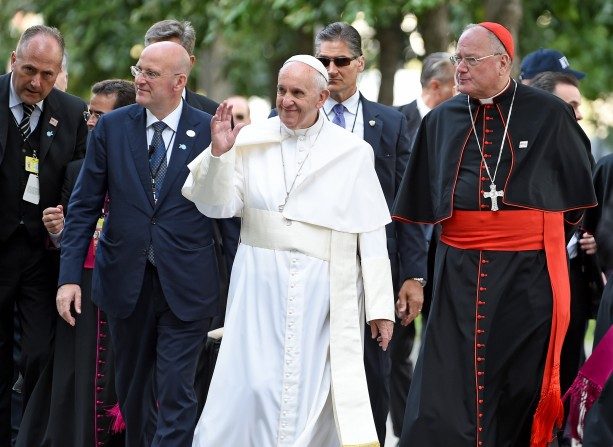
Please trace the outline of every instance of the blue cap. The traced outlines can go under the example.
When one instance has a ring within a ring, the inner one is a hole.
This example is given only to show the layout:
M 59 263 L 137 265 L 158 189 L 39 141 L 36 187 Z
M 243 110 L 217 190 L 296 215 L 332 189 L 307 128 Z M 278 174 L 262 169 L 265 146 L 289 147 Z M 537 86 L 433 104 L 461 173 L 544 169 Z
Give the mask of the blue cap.
M 579 80 L 585 77 L 585 73 L 571 69 L 567 58 L 561 53 L 555 50 L 542 48 L 525 56 L 521 62 L 520 73 L 520 79 L 531 79 L 540 73 L 548 71 L 565 73 L 574 76 Z

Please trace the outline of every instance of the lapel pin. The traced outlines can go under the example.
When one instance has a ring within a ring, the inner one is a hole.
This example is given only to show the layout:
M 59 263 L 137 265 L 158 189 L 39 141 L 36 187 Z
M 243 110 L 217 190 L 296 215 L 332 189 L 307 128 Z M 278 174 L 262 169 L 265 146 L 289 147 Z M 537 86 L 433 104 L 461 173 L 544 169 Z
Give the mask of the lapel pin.
M 520 149 L 527 148 L 528 144 L 528 141 L 520 141 L 519 146 Z
M 186 131 L 186 135 L 189 137 L 193 137 L 195 136 L 195 132 L 191 129 Z
M 58 122 L 58 120 L 57 119 L 52 117 L 53 118 L 50 118 L 49 124 L 53 126 L 57 126 Z
M 370 120 L 369 123 L 370 126 L 373 127 L 374 127 L 376 123 L 375 120 Z
M 179 149 L 184 150 L 186 150 L 186 145 L 184 144 L 179 144 Z
M 46 137 L 51 137 L 55 134 L 54 133 L 53 131 L 47 131 L 46 135 L 48 136 Z

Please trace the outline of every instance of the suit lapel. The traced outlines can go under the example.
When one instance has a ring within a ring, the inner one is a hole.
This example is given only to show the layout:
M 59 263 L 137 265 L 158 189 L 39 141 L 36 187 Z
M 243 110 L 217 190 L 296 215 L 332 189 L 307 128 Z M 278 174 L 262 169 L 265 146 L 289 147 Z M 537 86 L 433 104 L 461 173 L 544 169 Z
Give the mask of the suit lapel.
M 197 121 L 193 119 L 193 115 L 191 114 L 186 101 L 183 101 L 183 106 L 179 123 L 175 137 L 172 144 L 173 145 L 169 162 L 157 203 L 158 205 L 164 200 L 172 186 L 176 178 L 185 166 L 192 150 L 193 144 L 197 137 L 196 132 L 201 131 Z
M 380 152 L 380 143 L 383 127 L 382 122 L 377 113 L 372 108 L 369 101 L 360 94 L 360 99 L 362 103 L 364 130 L 364 140 L 372 146 L 375 153 Z
M 8 114 L 12 113 L 9 109 L 9 90 L 10 74 L 6 74 L 0 78 L 0 108 Z M 2 163 L 6 147 L 7 142 L 8 128 L 8 119 L 11 118 L 9 114 L 6 119 L 0 119 L 0 164 Z
M 131 152 L 134 160 L 137 174 L 152 207 L 155 205 L 152 190 L 147 147 L 146 132 L 146 125 L 145 110 L 142 106 L 130 112 L 129 117 L 125 124 Z
M 44 101 L 44 109 L 39 121 L 38 126 L 41 130 L 39 142 L 39 158 L 42 162 L 46 156 L 57 133 L 62 125 L 62 118 L 63 116 L 60 111 L 60 108 L 56 100 L 55 90 L 52 90 Z

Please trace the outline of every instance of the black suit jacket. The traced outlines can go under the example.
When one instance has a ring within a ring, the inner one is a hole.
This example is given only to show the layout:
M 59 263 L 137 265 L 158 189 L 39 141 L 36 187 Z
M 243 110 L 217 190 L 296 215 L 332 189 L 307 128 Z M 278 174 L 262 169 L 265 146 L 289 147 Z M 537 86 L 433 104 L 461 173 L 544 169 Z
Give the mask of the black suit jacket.
M 398 109 L 405 117 L 407 121 L 406 134 L 408 140 L 411 147 L 414 139 L 421 122 L 422 118 L 419 111 L 417 107 L 417 100 L 412 101 L 412 102 L 399 107 Z
M 188 104 L 211 115 L 214 115 L 216 111 L 219 104 L 216 102 L 204 96 L 186 89 L 185 94 L 186 92 L 185 98 Z
M 375 155 L 375 169 L 383 190 L 388 206 L 391 210 L 393 203 L 410 155 L 410 142 L 407 137 L 407 119 L 394 108 L 370 101 L 360 95 L 361 100 L 364 126 L 364 138 L 373 148 Z M 427 250 L 425 229 L 422 225 L 406 224 L 394 221 L 386 226 L 388 251 L 390 257 L 395 288 L 398 289 L 407 278 L 416 277 L 426 278 Z
M 43 111 L 38 124 L 40 129 L 39 152 L 39 172 L 40 194 L 39 210 L 42 217 L 42 209 L 59 204 L 66 165 L 72 160 L 84 158 L 87 135 L 87 128 L 83 115 L 87 105 L 80 99 L 54 88 L 45 99 L 43 105 Z M 10 73 L 0 76 L 0 108 L 3 112 L 8 111 Z M 7 147 L 8 120 L 12 118 L 9 113 L 0 119 L 0 164 L 2 163 Z M 46 230 L 40 220 L 40 233 L 44 235 Z M 0 229 L 5 223 L 4 218 L 0 223 Z

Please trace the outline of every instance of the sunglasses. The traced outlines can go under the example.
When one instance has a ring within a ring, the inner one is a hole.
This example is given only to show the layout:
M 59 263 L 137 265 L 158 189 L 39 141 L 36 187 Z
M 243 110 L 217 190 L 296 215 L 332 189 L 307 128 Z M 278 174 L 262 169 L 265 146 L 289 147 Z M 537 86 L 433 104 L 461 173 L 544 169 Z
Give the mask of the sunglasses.
M 339 67 L 343 67 L 348 66 L 351 62 L 360 56 L 348 57 L 343 56 L 339 57 L 333 57 L 333 58 L 322 56 L 316 58 L 327 68 L 332 60 L 334 62 L 335 66 Z

